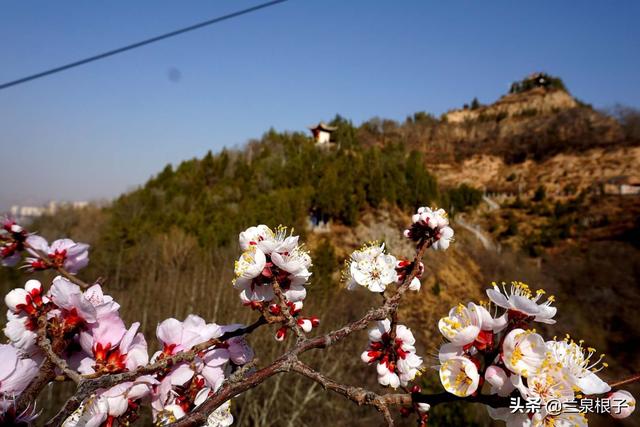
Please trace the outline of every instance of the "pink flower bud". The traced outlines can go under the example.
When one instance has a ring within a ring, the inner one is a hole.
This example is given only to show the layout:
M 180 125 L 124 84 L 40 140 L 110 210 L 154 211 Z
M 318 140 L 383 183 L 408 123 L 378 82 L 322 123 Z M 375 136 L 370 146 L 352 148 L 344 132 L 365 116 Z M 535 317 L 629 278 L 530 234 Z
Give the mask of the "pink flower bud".
M 635 398 L 628 391 L 624 390 L 619 390 L 614 392 L 609 395 L 610 407 L 610 415 L 614 418 L 618 419 L 622 419 L 630 416 L 634 412 L 636 403 Z
M 291 304 L 291 314 L 295 314 L 301 311 L 303 307 L 303 302 L 301 301 L 297 301 Z
M 284 340 L 286 336 L 287 332 L 287 328 L 286 327 L 282 327 L 278 329 L 275 335 L 275 339 L 280 342 Z
M 314 328 L 319 326 L 320 324 L 320 319 L 318 317 L 314 316 L 313 315 L 310 319 L 311 323 Z
M 507 375 L 503 369 L 495 365 L 492 365 L 486 368 L 485 375 L 485 379 L 491 386 L 491 394 L 497 394 L 500 396 L 507 396 L 514 390 L 514 386 Z
M 27 281 L 24 287 L 24 288 L 27 292 L 33 296 L 33 295 L 37 295 L 41 294 L 42 290 L 42 284 L 37 280 L 32 279 Z
M 370 363 L 374 360 L 376 360 L 383 354 L 379 351 L 369 350 L 365 351 L 361 354 L 361 360 L 366 363 Z
M 5 297 L 5 303 L 9 309 L 15 313 L 19 313 L 21 311 L 27 306 L 27 302 L 28 294 L 26 290 L 21 288 L 17 288 L 10 291 Z
M 312 323 L 309 319 L 305 318 L 302 318 L 297 320 L 298 325 L 302 328 L 304 332 L 308 333 L 311 332 L 311 331 L 313 327 Z

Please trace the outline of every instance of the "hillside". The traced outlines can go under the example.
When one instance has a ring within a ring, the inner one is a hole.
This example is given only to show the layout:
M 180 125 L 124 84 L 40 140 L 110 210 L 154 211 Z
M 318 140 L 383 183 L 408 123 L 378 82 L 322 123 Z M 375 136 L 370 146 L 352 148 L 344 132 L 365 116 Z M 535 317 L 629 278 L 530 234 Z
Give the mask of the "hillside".
M 308 298 L 310 310 L 323 318 L 321 332 L 361 313 L 372 300 L 346 297 L 336 272 L 350 252 L 365 240 L 384 240 L 393 253 L 408 256 L 409 248 L 399 234 L 415 207 L 435 204 L 453 211 L 456 242 L 448 253 L 428 253 L 422 291 L 401 313 L 415 329 L 421 352 L 428 358 L 441 342 L 435 324 L 457 300 L 483 299 L 483 289 L 492 281 L 523 280 L 557 295 L 560 323 L 612 357 L 611 378 L 621 376 L 640 363 L 637 307 L 640 302 L 640 195 L 620 195 L 622 185 L 634 192 L 640 169 L 640 142 L 627 124 L 577 101 L 558 83 L 539 85 L 526 79 L 492 105 L 477 105 L 449 112 L 439 119 L 418 112 L 402 123 L 376 118 L 357 126 L 338 115 L 331 123 L 336 143 L 329 149 L 319 149 L 306 134 L 270 131 L 240 150 L 227 150 L 165 168 L 142 187 L 118 198 L 107 208 L 63 211 L 32 226 L 48 238 L 64 235 L 92 244 L 91 265 L 83 274 L 89 278 L 103 277 L 110 292 L 121 302 L 125 320 L 141 319 L 144 333 L 153 337 L 157 322 L 169 316 L 181 317 L 192 311 L 224 323 L 250 321 L 230 286 L 238 232 L 257 223 L 294 225 L 308 245 L 314 260 L 314 275 Z M 366 425 L 378 422 L 375 414 L 345 406 L 341 400 L 309 392 L 313 416 L 297 413 L 301 425 Z M 269 390 L 254 390 L 237 404 L 239 425 L 278 426 L 294 414 L 291 405 L 270 398 Z M 331 358 L 312 360 L 346 381 L 370 381 L 359 365 L 357 344 L 337 348 Z M 468 425 L 487 425 L 483 413 L 458 414 L 455 410 L 434 411 L 431 425 L 451 425 L 451 416 Z M 307 393 L 307 383 L 282 378 L 273 387 L 286 387 L 293 393 Z M 4 291 L 24 280 L 18 273 L 2 270 Z M 269 334 L 255 338 L 265 347 L 264 360 L 276 354 Z M 492 245 L 486 246 L 476 236 L 481 235 Z M 345 415 L 338 422 L 332 414 Z

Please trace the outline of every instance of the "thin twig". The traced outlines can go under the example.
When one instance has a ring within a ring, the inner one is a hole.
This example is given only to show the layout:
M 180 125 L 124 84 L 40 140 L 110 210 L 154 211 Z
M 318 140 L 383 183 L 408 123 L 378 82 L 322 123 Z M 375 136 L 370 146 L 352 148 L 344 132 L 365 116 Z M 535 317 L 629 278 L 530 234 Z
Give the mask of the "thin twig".
M 296 360 L 291 369 L 295 372 L 318 383 L 324 388 L 335 392 L 342 395 L 348 399 L 353 401 L 360 406 L 367 405 L 375 407 L 384 417 L 388 425 L 393 425 L 393 420 L 390 414 L 389 405 L 412 406 L 412 399 L 410 394 L 395 394 L 379 395 L 373 392 L 360 387 L 349 386 L 337 382 L 329 378 L 300 361 Z
M 640 373 L 632 376 L 626 379 L 615 382 L 610 384 L 611 389 L 622 387 L 621 386 L 640 381 Z

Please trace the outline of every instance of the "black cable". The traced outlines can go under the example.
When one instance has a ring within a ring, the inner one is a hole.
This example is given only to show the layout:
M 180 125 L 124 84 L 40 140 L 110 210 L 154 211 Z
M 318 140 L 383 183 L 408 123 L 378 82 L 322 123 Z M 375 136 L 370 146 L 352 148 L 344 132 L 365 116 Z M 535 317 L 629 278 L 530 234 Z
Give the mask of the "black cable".
M 6 83 L 0 84 L 0 90 L 53 74 L 98 60 L 130 50 L 181 34 L 233 18 L 243 15 L 287 1 L 288 0 L 274 0 L 268 2 L 202 22 L 188 27 L 167 33 L 100 54 L 35 74 L 12 81 Z

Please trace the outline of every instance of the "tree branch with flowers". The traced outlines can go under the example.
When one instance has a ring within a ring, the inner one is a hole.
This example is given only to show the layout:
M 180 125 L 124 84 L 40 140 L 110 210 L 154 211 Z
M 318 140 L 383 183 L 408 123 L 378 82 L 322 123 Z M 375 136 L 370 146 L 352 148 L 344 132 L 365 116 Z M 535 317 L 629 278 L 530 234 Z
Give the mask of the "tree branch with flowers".
M 7 321 L 4 331 L 9 343 L 0 345 L 0 421 L 5 424 L 28 425 L 35 423 L 39 413 L 35 402 L 46 385 L 58 381 L 73 381 L 77 389 L 52 419 L 43 421 L 49 426 L 126 426 L 137 421 L 141 405 L 150 405 L 155 425 L 227 427 L 233 423 L 230 400 L 280 374 L 297 374 L 349 400 L 376 409 L 391 427 L 397 414 L 415 417 L 418 425 L 427 426 L 431 406 L 459 401 L 485 404 L 492 418 L 505 421 L 509 426 L 587 425 L 585 415 L 568 411 L 570 402 L 597 396 L 607 403 L 612 417 L 623 418 L 633 413 L 635 398 L 618 387 L 639 380 L 640 376 L 607 385 L 597 374 L 606 365 L 594 350 L 568 338 L 547 341 L 533 329 L 534 322 L 553 323 L 556 312 L 552 297 L 544 299 L 544 291 L 531 291 L 525 283 L 494 284 L 487 292 L 490 302 L 484 305 L 471 303 L 454 307 L 437 324 L 447 342 L 440 347 L 436 369 L 444 392 L 423 394 L 415 378 L 428 369 L 416 350 L 413 332 L 399 321 L 399 308 L 406 292 L 419 292 L 424 269 L 423 258 L 427 250 L 447 250 L 454 234 L 444 211 L 420 207 L 404 235 L 416 244 L 414 260 L 399 260 L 387 252 L 384 244 L 370 243 L 352 253 L 343 274 L 347 290 L 363 292 L 360 288 L 383 295 L 383 302 L 355 320 L 325 334 L 313 334 L 321 319 L 302 313 L 313 262 L 299 239 L 283 226 L 272 230 L 265 225 L 253 226 L 238 235 L 242 254 L 235 264 L 235 282 L 242 304 L 257 314 L 250 325 L 209 323 L 193 313 L 182 321 L 170 317 L 157 325 L 156 336 L 162 347 L 150 356 L 138 321 L 127 327 L 120 316 L 118 303 L 103 291 L 102 283 L 85 283 L 76 274 L 89 263 L 88 246 L 65 238 L 51 243 L 7 219 L 0 236 L 2 264 L 13 267 L 23 260 L 27 271 L 55 269 L 59 274 L 49 286 L 32 279 L 6 295 Z M 369 341 L 361 357 L 364 369 L 375 371 L 379 385 L 395 391 L 382 394 L 361 386 L 341 383 L 298 359 L 308 351 L 325 350 L 369 328 Z M 266 365 L 257 359 L 248 337 L 259 328 L 273 328 L 275 341 L 296 340 L 292 346 Z M 539 412 L 513 411 L 513 401 L 519 398 L 540 402 Z M 550 411 L 550 401 L 561 402 L 558 410 Z

